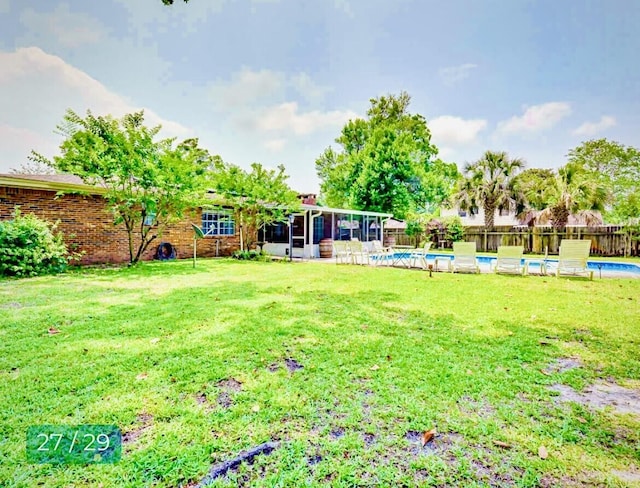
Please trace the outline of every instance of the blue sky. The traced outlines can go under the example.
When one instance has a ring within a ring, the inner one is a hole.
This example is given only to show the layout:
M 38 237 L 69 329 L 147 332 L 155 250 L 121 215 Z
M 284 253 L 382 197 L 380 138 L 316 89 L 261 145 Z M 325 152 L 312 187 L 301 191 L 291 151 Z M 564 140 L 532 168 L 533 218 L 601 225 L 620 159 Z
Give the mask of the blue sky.
M 477 159 L 485 149 L 504 150 L 527 161 L 528 167 L 557 167 L 564 163 L 566 153 L 585 139 L 604 137 L 640 147 L 640 33 L 640 2 L 633 0 L 588 1 L 462 0 L 193 0 L 166 8 L 159 0 L 65 0 L 0 0 L 0 173 L 22 164 L 32 148 L 52 157 L 60 141 L 53 131 L 67 108 L 119 115 L 144 107 L 149 124 L 161 123 L 167 136 L 200 138 L 202 145 L 226 160 L 246 167 L 255 160 L 269 166 L 285 164 L 292 186 L 300 191 L 318 191 L 314 160 L 331 143 L 347 119 L 364 115 L 371 97 L 407 90 L 412 96 L 411 111 L 424 114 L 442 158 L 460 164 Z

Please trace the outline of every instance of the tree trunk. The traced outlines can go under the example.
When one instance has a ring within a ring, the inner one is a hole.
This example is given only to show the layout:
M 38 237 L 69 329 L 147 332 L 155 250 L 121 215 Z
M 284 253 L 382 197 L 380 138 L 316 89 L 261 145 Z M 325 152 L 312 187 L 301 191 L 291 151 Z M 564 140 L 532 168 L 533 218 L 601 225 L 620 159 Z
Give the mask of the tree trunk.
M 492 202 L 486 202 L 483 208 L 484 212 L 484 217 L 485 227 L 487 231 L 492 231 L 494 227 L 495 217 L 495 204 Z
M 153 235 L 150 239 L 146 239 L 146 237 L 143 238 L 141 243 L 140 244 L 137 252 L 133 262 L 132 264 L 136 264 L 140 259 L 142 255 L 146 250 L 151 243 L 152 241 L 156 239 L 157 235 Z
M 565 228 L 568 222 L 569 215 L 570 213 L 567 207 L 563 205 L 557 205 L 551 209 L 552 226 L 557 229 L 561 230 Z
M 125 225 L 128 236 L 128 244 L 130 260 L 129 261 L 129 265 L 135 264 L 134 258 L 134 254 L 133 233 L 133 229 L 129 221 L 125 220 Z

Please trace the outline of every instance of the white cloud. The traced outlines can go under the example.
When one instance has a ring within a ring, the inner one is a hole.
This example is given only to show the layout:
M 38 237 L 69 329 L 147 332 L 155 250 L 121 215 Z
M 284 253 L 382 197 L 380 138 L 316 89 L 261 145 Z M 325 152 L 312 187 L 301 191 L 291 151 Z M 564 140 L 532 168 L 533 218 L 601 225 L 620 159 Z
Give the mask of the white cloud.
M 55 153 L 59 145 L 59 140 L 54 136 L 49 134 L 45 135 L 25 128 L 11 126 L 7 124 L 0 124 L 0 139 L 2 142 L 2 146 L 0 150 L 0 173 L 5 173 L 10 169 L 17 168 L 27 161 L 27 157 L 32 149 L 42 154 L 51 155 Z
M 264 145 L 265 148 L 272 152 L 279 152 L 285 147 L 286 143 L 286 139 L 274 139 L 266 142 Z
M 269 70 L 252 71 L 248 68 L 243 68 L 240 72 L 233 74 L 230 82 L 217 82 L 210 90 L 210 97 L 216 107 L 221 110 L 231 110 L 263 100 L 269 100 L 282 94 L 285 87 L 285 76 L 281 73 Z
M 317 85 L 307 73 L 302 72 L 294 75 L 290 78 L 290 85 L 306 100 L 311 103 L 322 101 L 328 92 L 332 91 L 332 87 Z
M 611 116 L 602 116 L 599 122 L 586 122 L 581 125 L 572 132 L 573 135 L 582 136 L 593 136 L 603 131 L 616 125 L 617 123 L 616 119 Z
M 3 127 L 3 136 L 13 131 L 25 135 L 14 142 L 23 148 L 21 153 L 16 147 L 6 155 L 4 147 L 0 148 L 0 164 L 9 164 L 14 165 L 22 163 L 32 149 L 42 152 L 50 149 L 52 143 L 57 146 L 58 139 L 53 134 L 55 126 L 61 122 L 66 109 L 70 108 L 81 114 L 90 109 L 97 114 L 109 114 L 117 116 L 144 108 L 110 90 L 100 82 L 56 56 L 47 53 L 36 47 L 20 48 L 14 52 L 0 52 L 0 123 Z M 145 108 L 145 120 L 150 125 L 162 124 L 162 136 L 188 137 L 193 135 L 193 131 L 176 122 L 165 119 L 152 110 Z M 18 152 L 20 161 L 6 161 L 7 157 L 15 158 Z
M 299 112 L 297 102 L 287 102 L 262 110 L 255 114 L 253 118 L 247 121 L 249 127 L 254 126 L 259 132 L 292 132 L 297 135 L 306 135 L 321 130 L 329 128 L 338 128 L 342 126 L 350 119 L 357 117 L 354 112 L 337 110 L 324 112 L 316 110 L 305 112 Z
M 30 8 L 23 11 L 20 16 L 21 23 L 32 32 L 36 32 L 40 35 L 50 35 L 59 42 L 62 47 L 75 48 L 89 44 L 93 44 L 102 40 L 105 35 L 105 28 L 95 19 L 87 15 L 71 12 L 67 3 L 59 4 L 53 12 L 38 12 Z
M 255 70 L 245 67 L 240 71 L 232 74 L 228 81 L 219 81 L 213 84 L 209 90 L 209 96 L 218 112 L 235 111 L 241 108 L 252 108 L 269 105 L 279 101 L 284 101 L 287 88 L 292 88 L 306 101 L 312 105 L 322 101 L 327 93 L 331 91 L 332 87 L 318 85 L 307 73 L 302 72 L 289 76 L 285 73 L 266 69 Z
M 441 79 L 445 85 L 452 85 L 465 79 L 469 77 L 472 70 L 478 67 L 476 64 L 467 63 L 458 66 L 446 67 L 438 69 L 438 75 Z
M 527 108 L 522 116 L 515 116 L 507 120 L 498 123 L 497 131 L 504 134 L 530 133 L 534 133 L 549 129 L 553 127 L 563 119 L 571 114 L 572 110 L 570 104 L 566 102 L 552 102 L 533 106 Z
M 456 146 L 467 145 L 477 141 L 477 138 L 480 132 L 485 129 L 487 125 L 487 121 L 483 119 L 465 119 L 453 116 L 445 115 L 428 121 L 428 126 L 431 131 L 435 145 Z

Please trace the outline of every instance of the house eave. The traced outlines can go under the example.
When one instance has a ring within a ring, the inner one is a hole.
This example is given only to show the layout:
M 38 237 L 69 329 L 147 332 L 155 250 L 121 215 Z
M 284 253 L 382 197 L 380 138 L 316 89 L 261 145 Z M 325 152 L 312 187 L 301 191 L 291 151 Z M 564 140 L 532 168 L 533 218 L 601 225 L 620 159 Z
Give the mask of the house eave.
M 8 177 L 0 176 L 0 186 L 15 188 L 61 192 L 76 192 L 100 195 L 106 193 L 106 189 L 83 184 L 37 180 L 17 177 Z
M 301 204 L 301 209 L 306 210 L 318 211 L 337 214 L 347 214 L 367 216 L 373 216 L 387 218 L 391 218 L 393 214 L 377 212 L 335 208 L 319 206 L 317 205 Z

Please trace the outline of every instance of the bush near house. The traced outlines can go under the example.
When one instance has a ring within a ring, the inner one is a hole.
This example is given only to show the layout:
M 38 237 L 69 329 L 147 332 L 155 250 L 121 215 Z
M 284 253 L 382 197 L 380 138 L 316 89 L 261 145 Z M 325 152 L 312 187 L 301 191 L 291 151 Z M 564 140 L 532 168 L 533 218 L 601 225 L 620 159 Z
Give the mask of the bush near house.
M 0 222 L 0 275 L 9 276 L 26 277 L 60 272 L 64 271 L 68 263 L 69 255 L 61 234 L 55 232 L 57 225 L 46 222 L 31 214 L 22 216 L 17 208 L 12 220 Z

